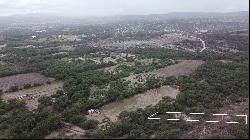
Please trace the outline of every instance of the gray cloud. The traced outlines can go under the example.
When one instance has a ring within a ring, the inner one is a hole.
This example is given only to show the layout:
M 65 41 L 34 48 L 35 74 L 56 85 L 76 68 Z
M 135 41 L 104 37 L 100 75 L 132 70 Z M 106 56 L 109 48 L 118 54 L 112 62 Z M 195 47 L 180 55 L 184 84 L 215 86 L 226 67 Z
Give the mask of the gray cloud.
M 0 0 L 0 16 L 12 15 L 15 14 L 38 13 L 42 13 L 58 15 L 77 16 L 105 16 L 109 15 L 142 14 L 158 14 L 172 12 L 223 12 L 244 11 L 248 11 L 249 7 L 249 0 Z

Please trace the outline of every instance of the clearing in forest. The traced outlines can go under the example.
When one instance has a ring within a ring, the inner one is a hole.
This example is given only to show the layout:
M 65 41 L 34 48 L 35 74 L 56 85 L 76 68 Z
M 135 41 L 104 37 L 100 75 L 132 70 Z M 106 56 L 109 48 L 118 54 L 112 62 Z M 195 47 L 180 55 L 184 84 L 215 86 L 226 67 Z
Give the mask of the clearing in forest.
M 172 65 L 159 69 L 153 71 L 152 74 L 155 74 L 160 77 L 179 76 L 184 75 L 188 75 L 190 74 L 197 69 L 197 67 L 203 64 L 205 62 L 201 60 L 178 60 L 178 62 L 179 63 Z
M 164 77 L 177 76 L 188 75 L 195 71 L 200 65 L 204 64 L 204 61 L 200 60 L 178 60 L 177 62 L 179 63 L 171 65 L 170 65 L 163 68 L 158 69 L 154 70 L 151 72 L 136 74 L 131 74 L 130 76 L 123 78 L 124 80 L 129 81 L 130 81 L 131 85 L 135 84 L 136 83 L 141 83 L 141 81 L 144 81 L 145 83 L 146 78 L 150 76 L 151 75 L 153 75 L 157 77 Z
M 49 81 L 53 81 L 54 80 L 53 78 L 49 78 L 42 75 L 38 73 L 29 73 L 25 74 L 19 74 L 11 76 L 8 76 L 0 78 L 0 90 L 4 91 L 4 92 L 8 90 L 11 86 L 18 86 L 19 90 L 21 87 L 22 89 L 25 84 L 31 84 L 29 85 L 33 86 L 33 84 L 44 84 Z
M 87 118 L 91 119 L 95 119 L 101 122 L 106 118 L 110 119 L 111 121 L 115 121 L 118 119 L 117 118 L 122 111 L 134 111 L 138 109 L 139 108 L 144 108 L 150 105 L 154 106 L 155 105 L 165 96 L 168 96 L 172 98 L 177 98 L 175 97 L 179 94 L 179 90 L 169 86 L 162 86 L 162 87 L 157 89 L 153 89 L 149 90 L 142 94 L 138 94 L 128 98 L 121 100 L 122 101 L 113 102 L 103 106 L 100 110 L 102 112 L 99 114 L 93 114 L 87 115 Z
M 49 96 L 55 94 L 57 90 L 61 90 L 63 86 L 63 83 L 61 82 L 53 82 L 50 84 L 48 84 L 37 87 L 33 87 L 29 89 L 25 89 L 17 91 L 18 92 L 5 93 L 0 97 L 5 100 L 16 99 L 21 99 L 25 101 L 27 103 L 26 106 L 29 110 L 33 110 L 37 109 L 38 105 L 38 99 L 43 96 Z

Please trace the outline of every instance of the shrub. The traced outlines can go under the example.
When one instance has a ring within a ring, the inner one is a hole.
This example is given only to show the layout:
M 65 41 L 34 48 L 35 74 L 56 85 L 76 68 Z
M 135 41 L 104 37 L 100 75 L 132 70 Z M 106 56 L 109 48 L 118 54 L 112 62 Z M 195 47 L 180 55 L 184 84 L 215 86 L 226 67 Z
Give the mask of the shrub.
M 82 127 L 85 129 L 93 129 L 97 127 L 98 123 L 98 121 L 94 120 L 89 120 L 85 121 L 82 125 Z
M 33 87 L 34 85 L 34 87 L 41 86 L 43 84 L 39 83 L 34 83 Z
M 14 85 L 16 86 L 11 86 L 8 91 L 9 92 L 13 92 L 18 91 L 18 86 Z
M 27 89 L 31 87 L 31 85 L 29 84 L 25 84 L 24 87 L 24 89 Z
M 47 81 L 46 84 L 51 84 L 51 81 Z

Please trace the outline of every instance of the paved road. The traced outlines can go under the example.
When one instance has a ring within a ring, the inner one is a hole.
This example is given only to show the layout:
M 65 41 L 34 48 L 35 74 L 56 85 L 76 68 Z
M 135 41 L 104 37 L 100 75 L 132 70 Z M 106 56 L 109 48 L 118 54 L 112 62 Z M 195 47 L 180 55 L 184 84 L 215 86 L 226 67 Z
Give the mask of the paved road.
M 205 50 L 206 49 L 206 45 L 204 41 L 200 38 L 198 38 L 201 42 L 203 46 L 203 48 L 199 51 L 201 52 Z

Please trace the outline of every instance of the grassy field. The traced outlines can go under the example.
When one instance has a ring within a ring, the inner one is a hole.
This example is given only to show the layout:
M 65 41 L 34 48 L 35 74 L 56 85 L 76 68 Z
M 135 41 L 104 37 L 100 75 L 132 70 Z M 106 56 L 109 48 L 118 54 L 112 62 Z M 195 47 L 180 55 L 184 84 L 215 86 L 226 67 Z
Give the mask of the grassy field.
M 117 116 L 123 111 L 133 111 L 139 108 L 144 108 L 150 105 L 156 105 L 164 96 L 168 96 L 172 98 L 174 98 L 179 94 L 179 90 L 169 86 L 162 86 L 161 88 L 150 90 L 144 93 L 135 95 L 135 96 L 128 98 L 122 100 L 117 102 L 113 102 L 109 104 L 103 106 L 100 110 L 101 110 L 101 114 L 94 114 L 88 115 L 86 116 L 90 119 L 95 119 L 99 121 L 101 123 L 104 118 L 108 118 L 112 121 L 116 121 L 117 120 Z

